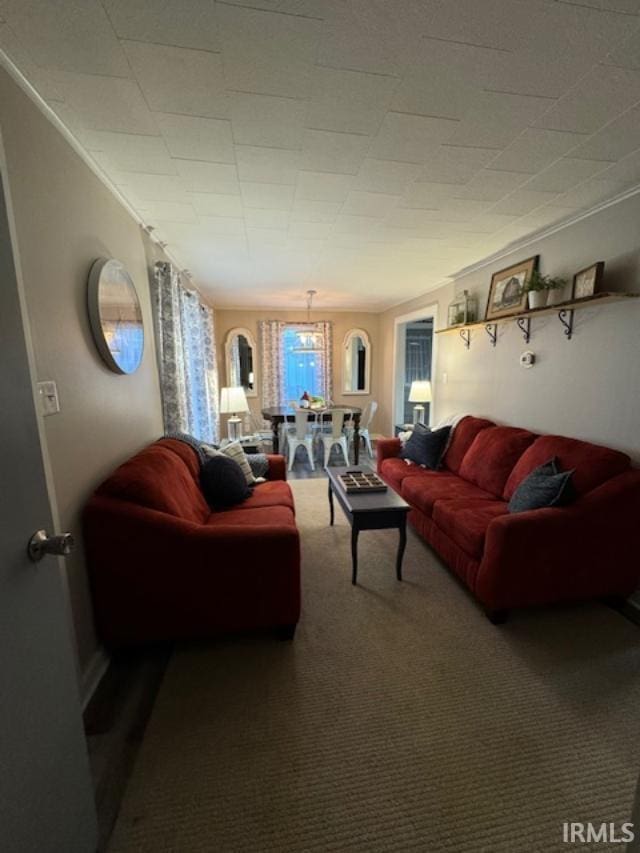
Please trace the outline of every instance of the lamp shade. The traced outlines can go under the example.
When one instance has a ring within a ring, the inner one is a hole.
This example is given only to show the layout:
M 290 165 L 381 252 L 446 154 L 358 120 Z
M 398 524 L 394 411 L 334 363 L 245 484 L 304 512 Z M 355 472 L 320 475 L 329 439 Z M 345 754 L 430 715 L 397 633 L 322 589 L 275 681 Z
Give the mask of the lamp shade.
M 430 402 L 432 399 L 431 385 L 430 381 L 417 380 L 412 382 L 409 397 L 409 402 L 419 403 Z
M 240 412 L 247 412 L 249 409 L 245 393 L 244 388 L 240 386 L 235 386 L 231 387 L 224 387 L 221 389 L 220 412 L 223 414 L 234 414 Z

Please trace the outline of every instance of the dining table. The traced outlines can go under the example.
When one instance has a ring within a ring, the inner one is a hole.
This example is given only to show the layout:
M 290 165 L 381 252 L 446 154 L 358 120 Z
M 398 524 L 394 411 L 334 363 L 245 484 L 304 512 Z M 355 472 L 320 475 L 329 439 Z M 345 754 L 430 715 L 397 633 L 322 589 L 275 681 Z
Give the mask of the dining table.
M 328 406 L 330 407 L 316 408 L 310 407 L 306 410 L 310 419 L 316 420 L 319 416 L 320 420 L 330 419 L 333 410 L 344 410 L 345 414 L 344 418 L 345 422 L 352 419 L 354 431 L 354 457 L 356 466 L 359 460 L 360 440 L 359 426 L 362 409 L 358 407 L 340 406 Z M 290 406 L 263 407 L 262 412 L 263 418 L 271 423 L 273 435 L 273 453 L 279 453 L 279 426 L 286 421 L 295 422 L 295 413 L 305 409 L 296 409 Z

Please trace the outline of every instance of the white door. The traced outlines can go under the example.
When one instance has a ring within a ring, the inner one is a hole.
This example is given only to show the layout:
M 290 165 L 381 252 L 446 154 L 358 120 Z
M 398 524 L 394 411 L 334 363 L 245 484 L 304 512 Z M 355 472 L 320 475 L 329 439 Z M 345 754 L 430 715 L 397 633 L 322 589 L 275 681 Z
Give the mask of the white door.
M 97 836 L 93 796 L 75 672 L 69 613 L 58 557 L 46 556 L 36 564 L 27 557 L 27 542 L 38 528 L 54 533 L 33 391 L 33 380 L 25 331 L 27 326 L 18 289 L 8 221 L 5 188 L 0 181 L 0 850 L 4 853 L 84 853 L 96 850 Z

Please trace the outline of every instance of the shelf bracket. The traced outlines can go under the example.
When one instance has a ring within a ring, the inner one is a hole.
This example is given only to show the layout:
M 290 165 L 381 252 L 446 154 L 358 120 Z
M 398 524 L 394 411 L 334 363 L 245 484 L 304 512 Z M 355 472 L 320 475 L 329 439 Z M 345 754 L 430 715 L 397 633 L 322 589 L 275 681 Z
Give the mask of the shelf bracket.
M 558 313 L 558 317 L 564 328 L 564 333 L 568 340 L 571 340 L 572 336 L 574 319 L 574 309 L 561 309 Z
M 485 325 L 485 329 L 491 341 L 492 346 L 495 347 L 497 342 L 498 327 L 496 323 L 488 323 Z
M 527 344 L 530 340 L 530 329 L 531 317 L 521 317 L 516 319 L 517 324 L 523 334 L 524 339 Z
M 459 333 L 465 345 L 466 349 L 470 349 L 471 329 L 461 329 Z

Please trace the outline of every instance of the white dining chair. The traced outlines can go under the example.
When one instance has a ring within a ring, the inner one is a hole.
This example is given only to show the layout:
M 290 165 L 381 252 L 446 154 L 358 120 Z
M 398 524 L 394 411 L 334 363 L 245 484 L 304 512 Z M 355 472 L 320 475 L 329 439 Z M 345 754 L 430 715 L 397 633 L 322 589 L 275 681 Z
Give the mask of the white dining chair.
M 326 407 L 325 408 L 314 410 L 314 418 L 311 424 L 312 431 L 316 434 L 316 436 L 323 432 L 329 432 L 330 428 L 330 424 L 329 413 Z
M 330 431 L 322 431 L 317 434 L 318 439 L 323 446 L 324 468 L 328 466 L 331 450 L 335 445 L 341 449 L 345 465 L 349 466 L 348 447 L 347 436 L 344 429 L 345 420 L 351 418 L 351 410 L 334 408 L 330 412 Z
M 287 456 L 288 439 L 290 434 L 295 436 L 295 423 L 288 420 L 286 414 L 284 420 L 279 424 L 278 431 L 279 452 L 283 455 Z M 297 400 L 291 400 L 286 404 L 293 414 L 294 413 L 301 410 Z
M 370 401 L 366 406 L 360 418 L 359 431 L 359 437 L 365 444 L 369 457 L 373 459 L 373 452 L 370 431 L 370 426 L 377 410 L 379 404 L 375 401 Z M 353 443 L 355 434 L 355 430 L 353 426 L 347 427 L 347 433 L 349 445 Z
M 287 430 L 287 440 L 288 470 L 291 471 L 294 463 L 297 448 L 301 446 L 306 448 L 311 470 L 315 470 L 314 455 L 314 435 L 311 429 L 307 409 L 295 411 L 295 421 L 294 428 Z

